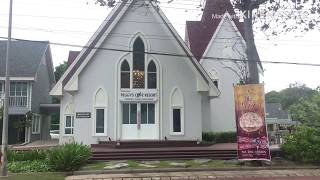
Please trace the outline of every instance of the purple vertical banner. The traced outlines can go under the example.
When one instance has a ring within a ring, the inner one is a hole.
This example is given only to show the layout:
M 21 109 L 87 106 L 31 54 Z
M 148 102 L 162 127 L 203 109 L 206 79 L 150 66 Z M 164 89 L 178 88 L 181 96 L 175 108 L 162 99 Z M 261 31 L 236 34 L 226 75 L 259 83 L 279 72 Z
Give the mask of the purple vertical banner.
M 270 161 L 271 159 L 265 119 L 265 105 L 264 90 L 264 86 L 260 84 L 251 84 L 249 85 L 239 85 L 234 87 L 235 105 L 236 122 L 237 130 L 237 142 L 238 160 L 265 160 Z

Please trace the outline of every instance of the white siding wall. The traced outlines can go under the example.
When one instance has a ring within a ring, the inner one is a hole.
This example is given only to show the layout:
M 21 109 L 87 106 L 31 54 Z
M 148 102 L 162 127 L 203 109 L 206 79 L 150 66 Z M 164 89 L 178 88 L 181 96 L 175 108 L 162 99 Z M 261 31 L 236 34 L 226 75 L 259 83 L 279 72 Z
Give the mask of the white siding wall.
M 226 61 L 222 62 L 221 60 L 204 59 L 201 63 L 204 68 L 209 72 L 213 67 L 218 74 L 219 78 L 219 88 L 222 94 L 217 98 L 211 99 L 210 103 L 211 105 L 211 118 L 210 122 L 204 122 L 203 127 L 203 131 L 225 132 L 228 131 L 236 131 L 235 118 L 234 96 L 233 85 L 236 85 L 239 81 L 239 76 L 227 67 L 231 67 L 235 70 L 240 70 L 230 61 Z M 232 25 L 230 20 L 226 20 L 222 25 L 211 45 L 212 46 L 208 46 L 207 53 L 205 56 L 212 57 L 238 59 L 245 54 L 245 50 L 243 42 L 239 38 L 239 34 L 236 33 L 234 28 Z
M 160 92 L 160 126 L 162 130 L 160 134 L 160 139 L 164 139 L 165 135 L 170 140 L 201 140 L 202 126 L 201 103 L 202 95 L 196 91 L 196 77 L 194 72 L 186 62 L 191 60 L 187 58 L 174 57 L 172 56 L 149 55 L 148 58 L 156 59 L 160 66 L 161 83 Z M 116 128 L 115 122 L 119 119 L 116 108 L 118 103 L 117 96 L 117 70 L 118 64 L 121 59 L 126 53 L 122 52 L 108 51 L 98 50 L 79 76 L 79 90 L 74 97 L 74 107 L 76 112 L 90 112 L 93 116 L 93 100 L 94 94 L 99 87 L 104 88 L 108 94 L 109 99 L 107 113 L 107 135 L 114 141 L 116 134 L 115 130 Z M 139 33 L 143 34 L 142 38 L 149 43 L 145 45 L 148 52 L 162 52 L 178 54 L 183 54 L 183 52 L 175 41 L 174 38 L 158 17 L 154 15 L 153 9 L 144 7 L 140 8 L 134 5 L 134 9 L 130 9 L 107 39 L 102 46 L 112 48 L 124 49 L 128 50 L 134 34 Z M 185 124 L 185 134 L 178 136 L 170 136 L 170 94 L 175 87 L 179 87 L 182 92 L 184 100 Z M 98 138 L 106 140 L 105 137 L 93 137 L 93 119 L 75 119 L 74 139 L 85 144 L 92 144 L 97 143 Z M 73 99 L 65 93 L 61 103 L 61 118 L 63 124 L 63 108 Z M 65 142 L 69 139 L 61 137 L 60 143 Z M 136 23 L 136 21 L 147 22 L 156 22 L 154 23 Z

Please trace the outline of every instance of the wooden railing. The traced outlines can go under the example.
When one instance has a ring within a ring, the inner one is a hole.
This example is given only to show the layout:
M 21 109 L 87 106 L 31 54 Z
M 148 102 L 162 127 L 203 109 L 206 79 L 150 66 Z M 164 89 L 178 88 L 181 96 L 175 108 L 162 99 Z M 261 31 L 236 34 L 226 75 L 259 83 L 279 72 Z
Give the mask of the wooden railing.
M 2 93 L 0 93 L 0 108 L 2 108 L 4 103 L 4 94 Z
M 9 97 L 9 106 L 12 107 L 27 107 L 28 105 L 28 97 L 26 96 L 13 96 Z
M 13 97 L 9 97 L 9 106 L 12 107 L 28 107 L 28 97 L 26 96 L 19 96 L 15 97 L 15 96 Z M 0 94 L 0 108 L 3 107 L 4 103 L 4 94 Z

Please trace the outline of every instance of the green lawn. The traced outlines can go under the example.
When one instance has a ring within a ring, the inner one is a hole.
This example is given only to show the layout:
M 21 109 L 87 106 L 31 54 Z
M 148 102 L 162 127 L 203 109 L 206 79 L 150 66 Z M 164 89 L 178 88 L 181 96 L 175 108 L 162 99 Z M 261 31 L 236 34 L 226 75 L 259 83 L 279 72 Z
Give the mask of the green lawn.
M 161 160 L 159 164 L 153 164 L 158 167 L 155 168 L 175 168 L 175 167 L 170 165 L 170 162 L 174 162 L 185 163 L 188 165 L 188 168 L 220 168 L 235 167 L 239 167 L 240 165 L 236 163 L 226 163 L 225 161 L 219 160 L 213 160 L 207 163 L 200 164 L 195 162 L 193 161 L 195 160 Z M 117 162 L 118 161 L 108 161 L 106 162 L 99 162 L 91 163 L 87 164 L 80 169 L 82 170 L 102 170 L 109 164 L 113 164 Z M 139 166 L 139 161 L 127 160 L 129 161 L 121 161 L 127 163 L 128 163 L 128 167 L 122 168 L 123 169 L 151 169 L 153 168 L 148 168 L 141 166 Z
M 20 173 L 18 174 L 9 174 L 9 180 L 64 180 L 65 177 L 64 174 L 60 173 L 32 173 L 26 174 Z

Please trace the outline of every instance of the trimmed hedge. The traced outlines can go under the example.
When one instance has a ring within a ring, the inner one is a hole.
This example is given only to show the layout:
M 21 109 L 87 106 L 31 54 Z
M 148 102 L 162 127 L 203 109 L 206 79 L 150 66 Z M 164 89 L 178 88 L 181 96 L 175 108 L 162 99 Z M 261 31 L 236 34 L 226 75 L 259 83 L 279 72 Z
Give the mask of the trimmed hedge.
M 203 133 L 202 134 L 202 140 L 206 142 L 215 143 L 236 143 L 237 141 L 237 137 L 236 132 L 205 132 Z

